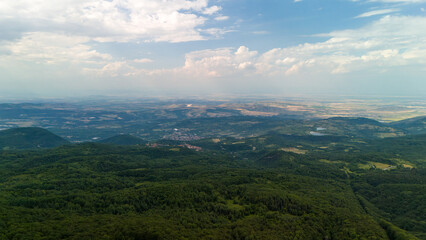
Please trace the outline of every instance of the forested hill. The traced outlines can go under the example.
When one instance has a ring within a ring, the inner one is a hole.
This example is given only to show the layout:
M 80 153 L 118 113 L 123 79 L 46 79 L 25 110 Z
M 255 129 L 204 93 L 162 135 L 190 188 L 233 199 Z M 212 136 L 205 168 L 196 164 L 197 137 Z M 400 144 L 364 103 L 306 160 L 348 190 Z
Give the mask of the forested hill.
M 1 131 L 0 170 L 0 239 L 319 239 L 338 240 L 343 239 L 426 240 L 426 135 L 379 138 L 383 134 L 398 136 L 401 131 L 369 119 L 350 119 L 335 118 L 328 120 L 317 120 L 315 124 L 291 120 L 292 126 L 285 126 L 256 137 L 220 137 L 184 140 L 166 138 L 146 145 L 144 140 L 128 135 L 120 135 L 95 143 L 71 144 L 46 130 L 38 128 L 18 128 Z M 295 134 L 281 133 L 293 126 L 299 126 Z M 185 127 L 173 131 L 177 137 L 184 136 Z M 321 134 L 309 134 L 312 129 Z M 201 127 L 204 120 L 197 120 Z
M 420 116 L 422 117 L 418 117 L 407 119 L 400 121 L 390 123 L 391 126 L 397 128 L 404 129 L 407 133 L 412 134 L 426 134 L 426 116 Z
M 179 146 L 148 147 L 142 146 L 119 146 L 91 143 L 64 146 L 54 149 L 31 152 L 2 151 L 0 158 L 0 239 L 331 239 L 418 239 L 426 239 L 424 183 L 426 178 L 424 169 L 395 168 L 389 171 L 359 168 L 359 160 L 332 153 L 328 157 L 282 151 L 261 151 L 246 159 L 239 158 L 227 151 L 204 151 L 198 152 Z
M 27 128 L 14 128 L 0 131 L 0 149 L 25 149 L 44 148 L 48 148 L 55 147 L 69 143 L 68 141 L 56 135 L 45 129 L 34 127 L 29 127 Z

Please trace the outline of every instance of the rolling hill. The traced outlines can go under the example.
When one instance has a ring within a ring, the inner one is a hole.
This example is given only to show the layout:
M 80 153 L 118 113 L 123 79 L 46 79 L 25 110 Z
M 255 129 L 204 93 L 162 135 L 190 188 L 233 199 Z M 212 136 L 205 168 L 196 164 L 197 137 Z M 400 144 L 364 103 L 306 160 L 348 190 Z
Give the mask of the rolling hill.
M 404 129 L 407 133 L 412 134 L 426 134 L 426 116 L 420 116 L 422 117 L 417 117 L 403 120 L 395 122 L 390 123 L 389 125 L 395 128 Z
M 319 133 L 323 134 L 336 135 L 360 138 L 380 138 L 393 137 L 404 136 L 404 130 L 402 130 L 393 126 L 387 125 L 372 119 L 364 118 L 337 117 L 336 117 L 320 120 L 315 122 L 314 125 L 317 129 L 324 129 Z
M 68 141 L 56 135 L 45 129 L 34 127 L 27 127 L 25 128 L 14 128 L 0 131 L 0 148 L 5 150 L 10 149 L 23 149 L 44 148 L 48 148 L 60 146 L 69 143 Z

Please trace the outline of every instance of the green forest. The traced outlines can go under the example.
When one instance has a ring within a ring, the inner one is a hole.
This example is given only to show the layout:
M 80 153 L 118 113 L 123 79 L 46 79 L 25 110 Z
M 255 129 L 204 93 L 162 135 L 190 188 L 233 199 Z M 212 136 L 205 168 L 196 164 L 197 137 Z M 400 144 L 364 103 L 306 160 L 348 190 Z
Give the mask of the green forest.
M 99 143 L 70 144 L 50 149 L 26 150 L 3 150 L 0 154 L 0 239 L 330 239 L 426 239 L 426 169 L 424 163 L 426 145 L 425 136 L 390 138 L 382 140 L 367 140 L 368 144 L 346 138 L 322 137 L 295 137 L 273 134 L 247 139 L 200 140 L 190 143 L 204 147 L 202 151 L 191 150 L 185 146 L 170 142 L 151 146 L 139 145 L 127 146 Z M 306 152 L 294 151 L 305 148 Z

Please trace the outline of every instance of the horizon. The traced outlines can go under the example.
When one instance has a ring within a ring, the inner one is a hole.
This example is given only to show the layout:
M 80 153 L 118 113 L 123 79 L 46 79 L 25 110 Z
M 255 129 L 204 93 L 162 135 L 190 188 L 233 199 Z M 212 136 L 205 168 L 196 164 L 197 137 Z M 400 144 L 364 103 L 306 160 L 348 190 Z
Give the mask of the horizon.
M 120 101 L 127 101 L 146 100 L 163 101 L 186 100 L 226 101 L 246 100 L 255 101 L 260 101 L 307 100 L 312 100 L 317 99 L 319 101 L 360 100 L 372 100 L 381 101 L 390 100 L 394 101 L 415 100 L 423 101 L 426 100 L 426 95 L 395 95 L 357 94 L 358 95 L 350 94 L 265 94 L 245 93 L 223 94 L 219 93 L 203 94 L 154 94 L 150 93 L 126 94 L 74 94 L 58 96 L 44 96 L 40 94 L 19 95 L 9 94 L 0 94 L 0 103 L 29 103 L 33 102 L 38 103 L 42 103 L 46 101 L 63 102 L 105 101 L 103 100 Z

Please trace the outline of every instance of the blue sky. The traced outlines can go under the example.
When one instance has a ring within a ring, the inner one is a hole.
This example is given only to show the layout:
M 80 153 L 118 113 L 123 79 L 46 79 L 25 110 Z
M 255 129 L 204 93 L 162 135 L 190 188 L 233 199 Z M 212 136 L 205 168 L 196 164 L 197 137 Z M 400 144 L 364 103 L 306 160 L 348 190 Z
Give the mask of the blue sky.
M 99 95 L 128 95 L 136 96 L 159 95 L 249 94 L 318 95 L 424 96 L 426 89 L 426 0 L 199 0 L 65 0 L 60 2 L 47 0 L 7 0 L 0 3 L 0 94 L 7 95 L 45 97 Z

